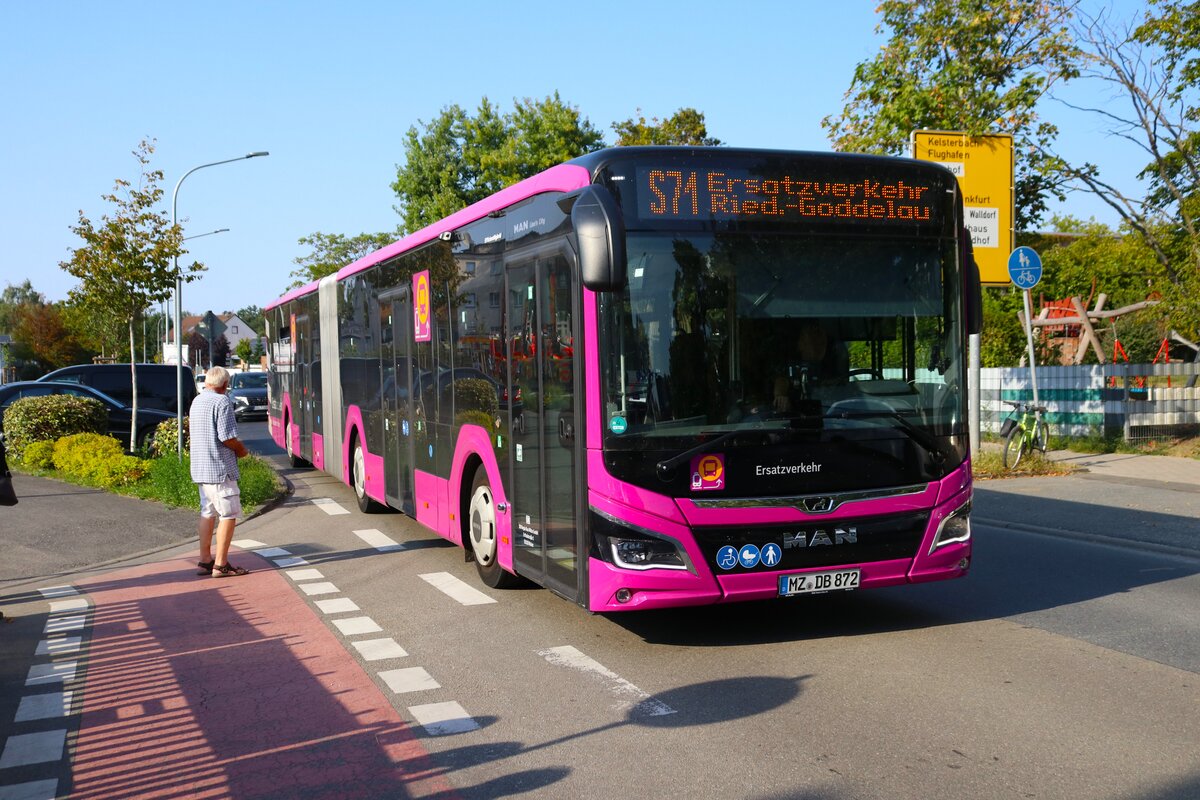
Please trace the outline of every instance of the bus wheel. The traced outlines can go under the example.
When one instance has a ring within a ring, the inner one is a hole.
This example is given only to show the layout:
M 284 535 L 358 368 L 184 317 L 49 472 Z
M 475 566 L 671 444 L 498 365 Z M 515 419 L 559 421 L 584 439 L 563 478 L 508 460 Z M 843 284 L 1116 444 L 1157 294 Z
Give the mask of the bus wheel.
M 471 488 L 467 517 L 469 541 L 476 567 L 482 581 L 489 587 L 500 589 L 513 588 L 521 584 L 520 579 L 500 567 L 497 557 L 498 552 L 497 526 L 495 500 L 487 476 L 486 469 L 482 465 L 477 468 Z
M 365 490 L 365 458 L 361 442 L 356 440 L 354 448 L 351 467 L 352 471 L 353 488 L 355 493 L 358 507 L 363 513 L 378 513 L 384 510 L 384 506 L 368 496 Z
M 305 462 L 294 453 L 289 421 L 285 417 L 284 427 L 284 431 L 286 450 L 289 463 L 291 467 L 296 468 L 303 467 Z

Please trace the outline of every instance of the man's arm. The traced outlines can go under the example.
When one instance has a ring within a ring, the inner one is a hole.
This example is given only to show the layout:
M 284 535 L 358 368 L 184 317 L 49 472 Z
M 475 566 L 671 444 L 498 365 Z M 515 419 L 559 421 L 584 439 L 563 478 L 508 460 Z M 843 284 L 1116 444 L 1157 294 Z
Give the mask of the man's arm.
M 233 451 L 238 458 L 242 458 L 248 455 L 248 451 L 244 445 L 237 437 L 222 441 L 222 444 Z

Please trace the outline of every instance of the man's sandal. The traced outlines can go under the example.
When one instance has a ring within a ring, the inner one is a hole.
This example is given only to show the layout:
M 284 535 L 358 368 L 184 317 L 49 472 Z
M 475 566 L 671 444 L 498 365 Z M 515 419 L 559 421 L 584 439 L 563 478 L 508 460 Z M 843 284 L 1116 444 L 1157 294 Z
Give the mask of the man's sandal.
M 199 576 L 211 575 L 212 572 L 215 566 L 215 559 L 206 562 L 202 561 L 197 562 L 198 571 L 196 574 Z
M 216 578 L 220 578 L 245 575 L 249 573 L 248 569 L 240 567 L 236 567 L 229 563 L 219 566 L 214 566 L 212 572 L 212 577 Z

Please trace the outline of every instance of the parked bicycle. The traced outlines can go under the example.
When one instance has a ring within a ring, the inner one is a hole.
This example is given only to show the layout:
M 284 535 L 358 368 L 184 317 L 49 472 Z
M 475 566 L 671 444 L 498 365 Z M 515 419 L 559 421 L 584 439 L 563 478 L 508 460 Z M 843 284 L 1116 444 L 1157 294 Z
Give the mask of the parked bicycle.
M 1009 416 L 1002 425 L 1001 434 L 1005 439 L 1003 454 L 1003 461 L 1006 469 L 1015 469 L 1025 454 L 1036 448 L 1044 455 L 1046 453 L 1049 439 L 1049 427 L 1044 417 L 1046 407 L 1023 402 L 1002 401 L 1015 409 L 1019 416 Z

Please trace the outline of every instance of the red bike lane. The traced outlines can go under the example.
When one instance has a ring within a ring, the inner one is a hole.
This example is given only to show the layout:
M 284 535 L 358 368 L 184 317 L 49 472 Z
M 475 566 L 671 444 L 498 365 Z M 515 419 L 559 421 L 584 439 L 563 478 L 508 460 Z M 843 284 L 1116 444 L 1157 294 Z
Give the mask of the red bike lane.
M 90 642 L 81 663 L 83 699 L 78 733 L 70 750 L 71 798 L 359 798 L 456 797 L 455 792 L 412 731 L 369 676 L 281 574 L 246 553 L 241 562 L 261 567 L 247 576 L 223 579 L 195 576 L 194 560 L 174 559 L 128 568 L 75 583 L 91 602 Z

